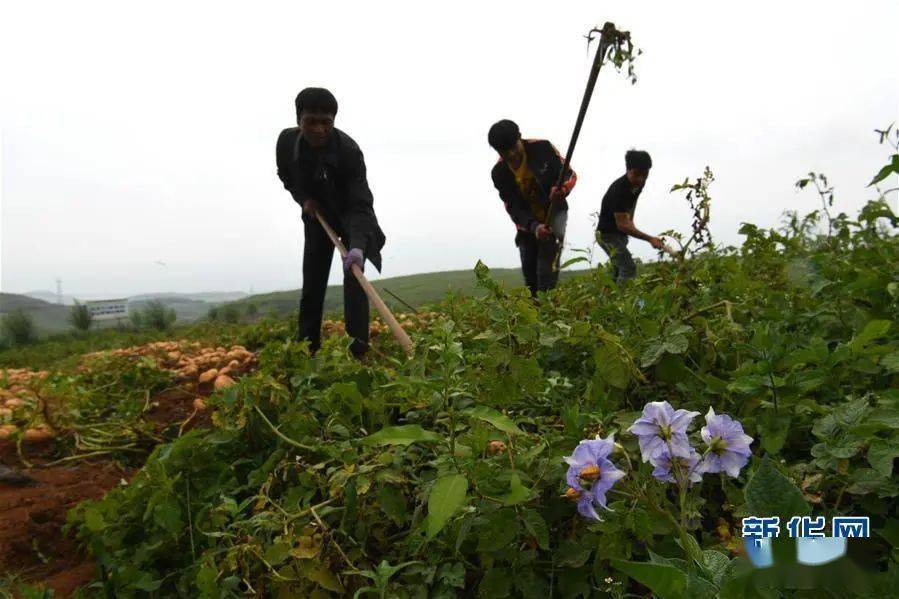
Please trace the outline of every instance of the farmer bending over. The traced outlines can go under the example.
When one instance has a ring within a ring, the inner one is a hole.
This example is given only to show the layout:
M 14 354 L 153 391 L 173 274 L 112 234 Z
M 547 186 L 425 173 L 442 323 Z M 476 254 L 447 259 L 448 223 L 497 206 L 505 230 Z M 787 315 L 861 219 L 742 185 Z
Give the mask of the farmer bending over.
M 365 293 L 349 269 L 354 263 L 363 269 L 366 258 L 380 271 L 381 267 L 380 251 L 386 241 L 373 209 L 373 197 L 368 184 L 363 154 L 354 140 L 333 125 L 338 105 L 331 92 L 321 88 L 306 88 L 297 95 L 295 102 L 298 127 L 285 129 L 280 133 L 276 148 L 276 159 L 278 176 L 295 201 L 301 206 L 305 235 L 303 259 L 303 282 L 300 302 L 298 338 L 308 340 L 313 353 L 320 348 L 323 307 L 334 247 L 314 213 L 318 211 L 342 239 L 349 251 L 343 262 L 344 272 L 343 293 L 346 330 L 352 339 L 350 350 L 355 357 L 360 357 L 367 351 L 369 339 L 369 306 Z
M 500 120 L 489 129 L 488 138 L 489 145 L 499 153 L 500 158 L 492 170 L 492 179 L 509 215 L 517 228 L 515 243 L 519 250 L 523 275 L 532 296 L 555 287 L 558 281 L 558 265 L 567 222 L 568 205 L 566 199 L 577 181 L 575 171 L 568 169 L 561 187 L 555 187 L 564 161 L 554 146 L 547 140 L 522 139 L 517 124 L 509 120 Z
M 627 246 L 629 236 L 647 241 L 656 249 L 662 249 L 664 243 L 657 237 L 651 236 L 637 229 L 633 220 L 637 200 L 645 184 L 652 164 L 650 156 L 646 151 L 629 150 L 625 155 L 626 173 L 610 185 L 602 200 L 601 208 L 597 230 L 597 239 L 601 247 L 610 257 L 616 282 L 620 284 L 635 277 L 636 267 Z

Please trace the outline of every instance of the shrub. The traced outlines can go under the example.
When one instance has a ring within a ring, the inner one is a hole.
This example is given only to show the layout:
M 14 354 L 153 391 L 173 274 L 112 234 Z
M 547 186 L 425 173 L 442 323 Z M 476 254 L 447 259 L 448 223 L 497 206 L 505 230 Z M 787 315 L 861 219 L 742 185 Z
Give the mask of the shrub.
M 240 314 L 237 305 L 228 303 L 224 305 L 221 310 L 221 316 L 223 321 L 227 323 L 232 324 L 239 322 L 240 318 Z
M 8 344 L 15 346 L 21 346 L 33 342 L 37 336 L 33 318 L 28 314 L 20 309 L 4 316 L 2 322 L 2 334 Z
M 132 316 L 132 320 L 139 326 L 158 330 L 162 331 L 167 330 L 174 324 L 177 318 L 174 309 L 166 307 L 164 303 L 159 300 L 154 300 L 147 303 L 146 307 L 142 310 L 137 311 L 136 315 Z
M 70 323 L 76 330 L 83 331 L 89 330 L 93 322 L 93 318 L 87 306 L 76 301 L 75 305 L 72 305 L 68 319 Z

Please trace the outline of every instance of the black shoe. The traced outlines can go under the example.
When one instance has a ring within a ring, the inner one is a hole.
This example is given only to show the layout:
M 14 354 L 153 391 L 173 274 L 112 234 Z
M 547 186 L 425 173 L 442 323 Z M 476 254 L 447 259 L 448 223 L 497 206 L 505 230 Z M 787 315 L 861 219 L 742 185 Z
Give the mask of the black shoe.
M 363 342 L 355 338 L 351 343 L 349 348 L 350 352 L 355 359 L 362 360 L 366 355 L 368 351 L 369 347 L 368 343 Z

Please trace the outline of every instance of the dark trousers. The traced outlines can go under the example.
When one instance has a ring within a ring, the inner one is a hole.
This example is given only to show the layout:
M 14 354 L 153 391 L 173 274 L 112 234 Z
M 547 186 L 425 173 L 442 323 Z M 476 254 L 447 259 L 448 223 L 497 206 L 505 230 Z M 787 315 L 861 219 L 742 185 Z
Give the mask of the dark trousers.
M 300 302 L 298 335 L 300 339 L 309 340 L 312 353 L 321 347 L 321 328 L 325 296 L 334 252 L 334 247 L 326 233 L 316 219 L 304 219 L 305 239 L 303 259 L 303 285 Z M 350 348 L 354 355 L 361 355 L 367 350 L 369 339 L 369 305 L 366 295 L 352 272 L 345 272 L 343 284 L 344 304 L 344 316 L 347 334 L 353 339 Z
M 622 233 L 601 231 L 597 231 L 597 238 L 600 245 L 610 258 L 613 268 L 613 276 L 618 284 L 622 284 L 636 276 L 636 266 L 627 246 L 628 244 L 628 236 Z
M 539 241 L 533 234 L 522 232 L 519 236 L 518 246 L 520 254 L 523 275 L 525 283 L 534 298 L 538 291 L 547 291 L 554 288 L 558 284 L 559 274 L 558 268 L 560 255 L 559 244 L 554 236 Z

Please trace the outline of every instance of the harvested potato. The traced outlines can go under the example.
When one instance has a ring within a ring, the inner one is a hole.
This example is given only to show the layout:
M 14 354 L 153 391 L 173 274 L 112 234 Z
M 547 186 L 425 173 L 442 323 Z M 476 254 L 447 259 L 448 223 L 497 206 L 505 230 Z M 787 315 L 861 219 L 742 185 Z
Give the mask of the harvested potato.
M 215 379 L 214 388 L 217 390 L 226 388 L 231 386 L 235 384 L 235 380 L 226 374 L 221 374 Z
M 193 402 L 193 408 L 198 411 L 202 411 L 206 410 L 207 406 L 205 401 L 201 398 L 196 398 Z
M 0 425 L 0 440 L 6 440 L 10 438 L 18 431 L 18 427 L 14 425 L 10 424 Z
M 46 441 L 55 438 L 55 432 L 44 426 L 28 429 L 24 433 L 22 438 L 26 441 L 37 442 Z
M 217 369 L 213 368 L 206 371 L 201 374 L 198 381 L 202 384 L 208 383 L 209 382 L 215 380 L 219 373 Z

